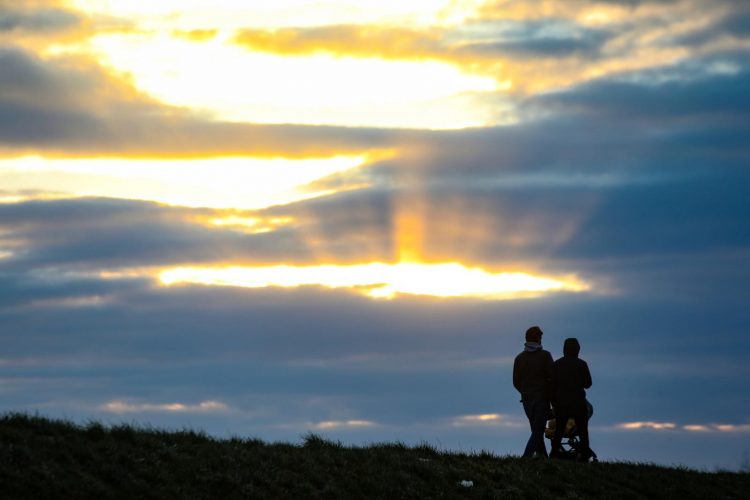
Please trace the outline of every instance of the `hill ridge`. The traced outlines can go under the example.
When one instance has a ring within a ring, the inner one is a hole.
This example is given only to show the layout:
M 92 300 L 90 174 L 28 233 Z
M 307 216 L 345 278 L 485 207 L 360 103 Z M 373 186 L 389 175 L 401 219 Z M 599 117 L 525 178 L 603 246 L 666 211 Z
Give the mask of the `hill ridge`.
M 745 499 L 750 489 L 750 473 L 708 472 L 635 463 L 612 463 L 584 464 L 496 455 L 486 452 L 463 453 L 440 451 L 429 445 L 407 446 L 402 443 L 378 443 L 365 447 L 346 446 L 309 433 L 300 444 L 269 443 L 253 438 L 216 439 L 196 430 L 171 431 L 128 425 L 105 426 L 95 421 L 82 425 L 30 415 L 14 413 L 0 416 L 0 479 L 4 498 L 322 498 L 714 498 Z M 470 481 L 472 486 L 462 486 L 461 481 Z

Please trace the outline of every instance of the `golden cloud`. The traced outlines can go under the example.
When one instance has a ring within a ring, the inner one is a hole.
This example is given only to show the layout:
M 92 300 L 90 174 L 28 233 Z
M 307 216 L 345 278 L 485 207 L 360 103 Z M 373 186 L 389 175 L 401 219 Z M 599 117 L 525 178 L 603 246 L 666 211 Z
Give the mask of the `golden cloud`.
M 324 53 L 340 56 L 407 60 L 432 59 L 446 59 L 445 48 L 442 44 L 442 30 L 436 29 L 430 30 L 371 25 L 340 25 L 308 28 L 250 29 L 240 30 L 233 39 L 234 43 L 256 51 L 266 52 L 283 55 L 307 55 Z
M 216 37 L 218 33 L 218 29 L 195 29 L 191 30 L 173 30 L 172 35 L 178 38 L 183 38 L 191 41 L 198 42 L 203 42 L 212 39 Z
M 742 40 L 717 34 L 698 44 L 683 42 L 679 39 L 709 28 L 728 14 L 728 7 L 720 3 L 709 5 L 694 2 L 650 3 L 624 5 L 584 0 L 567 2 L 549 1 L 502 0 L 483 4 L 472 17 L 454 26 L 338 25 L 239 30 L 231 40 L 248 50 L 286 56 L 305 56 L 324 54 L 342 58 L 375 58 L 406 61 L 431 60 L 450 63 L 469 73 L 494 76 L 504 90 L 531 93 L 566 87 L 599 77 L 669 65 L 692 56 L 746 47 Z M 503 30 L 508 26 L 515 26 L 519 33 L 508 35 Z M 485 33 L 478 38 L 471 34 L 475 29 Z M 599 38 L 588 42 L 583 38 L 588 34 Z M 523 32 L 533 26 L 540 32 Z

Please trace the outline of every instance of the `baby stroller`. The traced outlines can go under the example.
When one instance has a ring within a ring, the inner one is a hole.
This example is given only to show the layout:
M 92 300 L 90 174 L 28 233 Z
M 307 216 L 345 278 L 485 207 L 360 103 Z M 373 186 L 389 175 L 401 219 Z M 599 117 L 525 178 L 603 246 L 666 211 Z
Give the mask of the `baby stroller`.
M 561 459 L 585 462 L 598 462 L 597 456 L 593 450 L 589 449 L 589 457 L 586 458 L 579 439 L 574 419 L 570 418 L 567 423 L 566 427 L 561 443 L 561 448 L 558 455 Z M 553 440 L 556 428 L 556 420 L 553 414 L 551 419 L 548 420 L 545 430 L 545 438 Z M 589 420 L 593 414 L 593 406 L 586 400 Z

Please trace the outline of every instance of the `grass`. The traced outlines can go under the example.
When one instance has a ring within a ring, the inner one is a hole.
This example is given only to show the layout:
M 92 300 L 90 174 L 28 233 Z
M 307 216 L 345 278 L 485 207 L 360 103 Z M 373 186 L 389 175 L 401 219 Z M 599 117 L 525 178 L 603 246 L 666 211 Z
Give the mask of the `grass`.
M 490 453 L 443 453 L 428 445 L 409 447 L 400 443 L 375 444 L 367 447 L 349 447 L 309 433 L 300 444 L 271 444 L 255 439 L 236 438 L 220 440 L 192 430 L 172 432 L 124 425 L 106 427 L 94 421 L 85 426 L 23 414 L 6 414 L 0 418 L 0 484 L 3 498 L 431 498 L 613 498 L 727 498 L 746 498 L 750 489 L 750 474 L 723 472 L 712 473 L 631 463 L 583 464 L 513 457 L 499 457 Z M 474 482 L 469 488 L 458 485 L 462 479 Z

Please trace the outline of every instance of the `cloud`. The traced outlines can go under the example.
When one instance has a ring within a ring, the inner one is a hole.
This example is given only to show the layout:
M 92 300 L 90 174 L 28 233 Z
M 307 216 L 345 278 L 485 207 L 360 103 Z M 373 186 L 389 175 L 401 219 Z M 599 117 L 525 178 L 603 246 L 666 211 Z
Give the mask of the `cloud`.
M 0 225 L 6 233 L 0 236 L 0 242 L 7 240 L 13 244 L 14 253 L 4 260 L 19 268 L 27 268 L 64 265 L 76 269 L 94 271 L 132 267 L 141 268 L 169 263 L 208 262 L 225 259 L 253 260 L 257 262 L 277 261 L 281 259 L 300 260 L 309 255 L 303 240 L 290 229 L 281 229 L 269 233 L 249 234 L 215 226 L 208 226 L 199 221 L 204 217 L 219 216 L 220 212 L 162 207 L 155 204 L 103 199 L 78 199 L 55 202 L 34 202 L 0 205 Z
M 45 143 L 58 143 L 58 147 L 69 141 L 71 146 L 80 140 L 99 140 L 104 137 L 101 129 L 108 116 L 137 116 L 152 113 L 158 108 L 154 103 L 136 93 L 132 88 L 99 70 L 90 60 L 61 60 L 57 63 L 48 63 L 25 51 L 0 47 L 0 63 L 5 68 L 0 78 L 0 106 L 6 119 L 0 120 L 0 144 L 20 149 Z
M 598 78 L 653 69 L 727 50 L 747 50 L 740 30 L 743 6 L 729 2 L 715 2 L 709 7 L 703 2 L 567 2 L 563 3 L 504 1 L 484 4 L 477 14 L 463 23 L 449 27 L 435 26 L 417 28 L 387 25 L 332 25 L 267 29 L 249 28 L 236 32 L 234 42 L 251 50 L 282 55 L 308 55 L 324 53 L 340 57 L 358 57 L 403 60 L 434 60 L 456 65 L 471 73 L 491 75 L 503 84 L 509 95 L 529 95 L 573 86 Z M 666 19 L 681 19 L 676 24 Z M 722 37 L 733 32 L 734 38 Z
M 291 288 L 307 286 L 317 286 L 330 289 L 343 288 L 376 299 L 393 299 L 405 296 L 422 296 L 444 298 L 461 298 L 487 300 L 509 300 L 538 297 L 550 293 L 587 292 L 592 287 L 573 276 L 559 277 L 541 276 L 515 272 L 493 273 L 477 267 L 467 267 L 458 263 L 440 263 L 432 264 L 407 262 L 393 264 L 373 263 L 353 265 L 326 264 L 315 266 L 292 266 L 244 267 L 223 265 L 212 267 L 182 267 L 163 270 L 159 274 L 159 281 L 167 286 L 196 285 L 260 288 L 272 287 Z
M 670 422 L 637 421 L 635 422 L 628 422 L 617 424 L 617 428 L 627 430 L 639 430 L 643 429 L 656 430 L 672 430 L 677 428 L 677 424 Z
M 433 59 L 471 66 L 482 62 L 486 64 L 500 56 L 516 57 L 533 55 L 555 57 L 581 52 L 594 52 L 603 45 L 607 38 L 606 32 L 585 28 L 551 18 L 551 20 L 520 22 L 474 23 L 451 30 L 444 28 L 413 28 L 393 26 L 365 25 L 333 25 L 298 28 L 258 29 L 250 28 L 238 31 L 233 38 L 234 43 L 254 51 L 265 52 L 282 55 L 308 55 L 324 53 L 337 56 L 410 60 Z
M 92 277 L 78 277 L 70 276 L 60 272 L 36 270 L 25 272 L 11 269 L 7 270 L 8 266 L 1 266 L 0 271 L 0 310 L 21 311 L 38 310 L 74 307 L 97 307 L 109 304 L 119 296 L 142 286 L 142 282 L 124 280 L 116 284 Z
M 338 25 L 304 28 L 281 28 L 273 30 L 263 29 L 246 29 L 238 31 L 233 39 L 234 43 L 255 51 L 268 52 L 283 55 L 306 55 L 320 53 L 329 53 L 342 56 L 357 57 L 374 57 L 398 59 L 411 59 L 438 58 L 438 54 L 446 49 L 440 42 L 443 34 L 438 30 L 422 31 L 417 29 L 396 27 L 387 27 L 360 25 Z
M 702 424 L 691 424 L 683 426 L 683 429 L 692 432 L 708 432 L 712 429 L 706 425 Z
M 510 427 L 525 427 L 529 424 L 507 414 L 493 413 L 485 413 L 487 414 L 465 415 L 459 416 L 452 419 L 451 425 L 455 427 L 499 426 Z
M 561 70 L 566 67 L 567 78 L 573 77 L 569 66 L 579 67 L 584 64 L 579 58 L 583 56 L 593 57 L 599 53 L 610 36 L 606 31 L 579 26 L 559 19 L 549 19 L 536 21 L 521 21 L 476 22 L 450 29 L 441 27 L 418 28 L 372 25 L 336 25 L 296 28 L 259 29 L 253 28 L 238 30 L 233 39 L 234 43 L 255 52 L 262 52 L 285 56 L 307 56 L 323 54 L 349 58 L 374 58 L 403 61 L 438 61 L 456 65 L 468 72 L 491 75 L 499 80 L 502 85 L 510 89 L 528 89 L 530 82 L 526 81 L 533 75 L 541 83 L 541 74 L 534 72 L 531 63 L 541 64 L 548 60 L 554 65 L 557 59 Z
M 78 28 L 83 24 L 82 18 L 77 14 L 71 11 L 60 9 L 46 9 L 26 11 L 13 11 L 1 6 L 0 7 L 0 32 L 5 31 L 30 31 L 46 33 L 63 31 Z
M 661 165 L 683 159 L 686 144 L 693 150 L 691 163 L 715 157 L 713 149 L 706 150 L 703 144 L 714 144 L 720 129 L 725 148 L 722 157 L 727 159 L 742 143 L 745 108 L 741 89 L 746 83 L 747 73 L 708 75 L 696 81 L 673 81 L 660 84 L 604 78 L 575 89 L 528 98 L 521 107 L 523 122 L 511 127 L 455 132 L 414 132 L 310 126 L 264 125 L 212 122 L 181 110 L 160 105 L 141 95 L 124 83 L 115 81 L 94 65 L 73 67 L 62 61 L 42 61 L 27 53 L 7 49 L 0 54 L 6 69 L 1 78 L 0 105 L 7 120 L 0 120 L 0 140 L 6 151 L 25 152 L 32 150 L 65 155 L 179 157 L 243 155 L 296 157 L 325 156 L 389 149 L 398 151 L 402 162 L 430 166 L 431 173 L 448 164 L 459 168 L 506 170 L 574 167 L 579 170 L 592 161 L 609 169 L 644 161 Z M 713 63 L 740 62 L 739 53 L 696 62 L 708 66 Z M 678 65 L 672 74 L 689 75 L 691 64 Z M 718 89 L 724 97 L 711 109 L 711 97 Z M 658 126 L 664 129 L 658 137 L 651 132 Z M 668 147 L 652 148 L 656 140 Z M 649 121 L 649 128 L 633 126 Z M 640 102 L 649 103 L 650 107 L 635 105 Z M 84 94 L 90 96 L 85 102 L 79 97 Z M 625 148 L 631 155 L 618 154 Z M 545 121 L 534 118 L 543 113 Z
M 712 427 L 716 430 L 722 432 L 750 432 L 750 424 L 712 424 Z M 683 427 L 687 429 L 688 425 Z
M 644 74 L 642 80 L 638 82 L 616 79 L 595 81 L 571 90 L 552 93 L 532 99 L 527 104 L 532 107 L 538 106 L 554 113 L 583 113 L 609 119 L 643 122 L 657 120 L 678 125 L 684 120 L 715 120 L 732 126 L 741 125 L 733 119 L 750 114 L 750 104 L 742 92 L 750 81 L 750 73 L 738 66 L 735 74 L 721 75 L 701 74 L 699 67 L 711 69 L 710 60 L 699 64 L 689 64 L 673 69 L 673 79 L 668 79 L 669 74 L 665 71 L 652 73 L 654 84 L 648 81 L 649 73 Z M 731 53 L 724 64 L 730 64 L 733 59 Z M 722 56 L 717 56 L 717 62 L 722 60 Z M 660 83 L 660 77 L 666 79 Z
M 166 160 L 90 159 L 44 158 L 31 156 L 0 160 L 0 171 L 7 191 L 15 189 L 22 193 L 40 193 L 44 196 L 51 193 L 72 198 L 83 196 L 97 196 L 152 201 L 179 206 L 245 210 L 262 208 L 331 194 L 341 190 L 358 189 L 353 185 L 326 186 L 321 189 L 314 188 L 326 177 L 365 167 L 374 160 L 368 155 L 293 159 L 252 157 L 178 160 Z
M 16 49 L 0 48 L 0 62 L 4 69 L 0 78 L 0 150 L 17 154 L 45 152 L 62 156 L 177 157 L 253 156 L 296 157 L 322 157 L 381 148 L 391 135 L 383 131 L 329 127 L 242 124 L 214 122 L 180 109 L 162 105 L 134 89 L 131 84 L 110 75 L 89 58 L 63 58 L 43 60 L 28 52 Z
M 587 56 L 592 56 L 597 54 L 603 44 L 604 36 L 589 36 L 565 38 L 543 37 L 526 40 L 491 42 L 479 43 L 464 45 L 460 52 L 472 54 L 480 54 L 498 57 L 507 56 L 524 57 L 533 57 L 537 59 L 552 58 L 570 55 Z
M 680 431 L 704 433 L 741 433 L 750 431 L 750 424 L 679 424 L 672 422 L 635 421 L 637 422 L 628 422 L 617 424 L 615 428 L 628 431 L 635 430 L 676 431 Z
M 398 260 L 404 250 L 417 251 L 428 261 L 459 261 L 496 269 L 545 267 L 551 274 L 577 272 L 586 281 L 608 276 L 617 283 L 617 289 L 672 293 L 677 289 L 701 291 L 700 282 L 740 283 L 742 273 L 724 271 L 721 263 L 742 262 L 747 240 L 744 194 L 748 179 L 739 172 L 713 164 L 714 173 L 668 178 L 658 181 L 597 186 L 517 185 L 490 184 L 462 188 L 462 179 L 450 182 L 454 173 L 437 170 L 432 179 L 444 176 L 445 184 L 437 187 L 389 188 L 385 186 L 262 211 L 238 212 L 256 220 L 283 218 L 292 222 L 265 232 L 240 232 L 228 226 L 206 225 L 205 220 L 224 217 L 227 212 L 163 207 L 146 203 L 98 199 L 50 201 L 0 205 L 0 221 L 5 229 L 4 246 L 13 253 L 2 260 L 15 266 L 66 265 L 95 270 L 140 267 L 237 263 L 352 263 Z M 404 214 L 409 214 L 418 232 L 418 245 L 402 235 Z M 638 258 L 638 272 L 627 270 L 633 266 Z M 699 282 L 689 277 L 701 275 Z
M 377 423 L 369 420 L 346 420 L 344 421 L 324 421 L 313 424 L 311 428 L 318 430 L 329 430 L 346 428 L 345 429 L 359 428 L 374 427 L 378 425 Z
M 176 30 L 172 31 L 173 35 L 179 38 L 183 38 L 191 41 L 198 42 L 202 42 L 210 40 L 215 38 L 220 30 L 216 29 L 194 29 L 192 30 Z
M 222 412 L 228 411 L 229 407 L 225 404 L 218 401 L 205 401 L 195 404 L 173 403 L 130 403 L 118 400 L 113 400 L 100 406 L 100 410 L 110 413 L 115 413 L 119 414 L 126 413 L 144 413 L 157 412 L 180 413 Z
M 94 14 L 72 9 L 65 1 L 0 2 L 0 43 L 20 47 L 40 53 L 44 53 L 51 47 L 79 43 L 99 34 L 130 32 L 134 30 L 133 24 L 128 20 L 100 14 Z
M 36 73 L 25 99 L 0 99 L 3 116 L 14 116 L 15 127 L 0 125 L 0 141 L 15 149 L 40 147 L 66 154 L 107 154 L 188 156 L 192 155 L 241 154 L 251 151 L 272 156 L 274 148 L 285 155 L 323 154 L 352 150 L 352 143 L 373 145 L 373 141 L 392 142 L 393 136 L 376 131 L 313 127 L 259 126 L 212 122 L 173 107 L 160 105 L 80 56 L 73 61 L 53 58 L 43 61 L 22 53 L 23 62 L 3 54 L 4 64 L 14 74 L 18 65 L 48 69 Z M 455 28 L 422 29 L 397 26 L 365 25 L 333 25 L 308 28 L 250 29 L 238 33 L 237 40 L 258 49 L 301 54 L 320 50 L 357 56 L 440 58 L 463 67 L 466 71 L 492 74 L 501 82 L 512 82 L 514 90 L 502 98 L 511 103 L 529 93 L 565 87 L 615 73 L 631 73 L 728 50 L 732 47 L 742 50 L 742 44 L 726 44 L 697 52 L 684 51 L 676 59 L 667 53 L 654 55 L 663 48 L 647 44 L 647 50 L 640 46 L 639 38 L 654 39 L 655 35 L 630 32 L 636 23 L 622 23 L 604 28 L 587 24 L 583 20 L 556 14 L 536 19 L 514 19 L 510 8 L 507 18 L 478 17 Z M 689 15 L 691 19 L 697 15 L 693 3 L 677 2 L 634 7 L 639 16 L 661 19 L 666 12 Z M 509 108 L 495 97 L 479 96 L 484 106 L 493 106 L 493 117 Z M 725 16 L 736 7 L 719 2 L 709 14 L 702 13 L 703 19 Z M 568 13 L 599 6 L 584 2 L 566 8 Z M 65 82 L 71 80 L 76 88 L 87 87 L 87 92 L 67 92 Z M 71 96 L 94 95 L 87 102 L 71 102 Z M 548 56 L 563 59 L 551 67 L 543 60 Z M 214 30 L 182 30 L 210 36 Z M 38 84 L 46 80 L 48 92 L 42 92 Z M 504 116 L 497 123 L 503 123 L 514 117 Z M 631 9 L 611 5 L 607 8 Z M 60 102 L 55 107 L 46 102 Z
M 711 43 L 715 43 L 728 37 L 747 40 L 750 35 L 750 8 L 742 2 L 730 2 L 724 2 L 726 7 L 721 15 L 712 17 L 711 22 L 694 31 L 685 34 L 677 38 L 677 42 L 695 46 L 702 46 Z
M 534 2 L 530 2 L 523 0 L 493 0 L 482 4 L 479 9 L 479 15 L 484 18 L 538 19 L 553 16 L 582 20 L 597 23 L 616 23 L 622 21 L 626 17 L 646 17 L 673 11 L 675 7 L 694 7 L 696 2 L 680 0 L 574 0 L 561 4 L 552 0 L 542 0 Z

